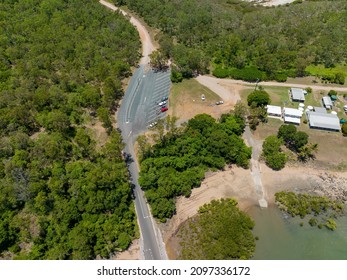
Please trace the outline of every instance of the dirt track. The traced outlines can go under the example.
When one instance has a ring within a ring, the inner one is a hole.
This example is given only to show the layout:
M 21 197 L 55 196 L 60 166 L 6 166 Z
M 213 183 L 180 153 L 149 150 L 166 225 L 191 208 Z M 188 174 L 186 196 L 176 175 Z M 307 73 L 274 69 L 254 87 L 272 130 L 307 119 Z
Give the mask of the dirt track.
M 149 55 L 153 52 L 156 48 L 153 43 L 147 30 L 138 19 L 137 19 L 132 16 L 130 16 L 130 22 L 135 26 L 139 33 L 140 38 L 142 45 L 142 59 L 140 60 L 140 64 L 148 64 L 150 61 Z M 114 11 L 119 11 L 125 16 L 129 16 L 126 12 L 122 10 L 110 3 L 106 1 L 102 0 L 100 0 L 99 3 L 105 6 Z

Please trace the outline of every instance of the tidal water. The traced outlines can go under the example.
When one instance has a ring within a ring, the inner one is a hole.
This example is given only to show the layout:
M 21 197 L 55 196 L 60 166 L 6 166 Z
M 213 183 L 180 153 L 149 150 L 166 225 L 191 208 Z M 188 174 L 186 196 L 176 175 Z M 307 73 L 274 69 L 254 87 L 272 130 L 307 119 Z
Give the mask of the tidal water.
M 312 227 L 307 223 L 308 219 L 293 218 L 283 213 L 275 205 L 265 209 L 255 206 L 246 211 L 255 221 L 256 225 L 253 231 L 254 235 L 260 237 L 256 242 L 256 251 L 253 259 L 258 260 L 347 260 L 347 215 L 337 218 L 337 228 L 334 232 L 324 228 L 320 229 L 316 226 Z M 304 222 L 304 226 L 300 227 L 300 222 Z

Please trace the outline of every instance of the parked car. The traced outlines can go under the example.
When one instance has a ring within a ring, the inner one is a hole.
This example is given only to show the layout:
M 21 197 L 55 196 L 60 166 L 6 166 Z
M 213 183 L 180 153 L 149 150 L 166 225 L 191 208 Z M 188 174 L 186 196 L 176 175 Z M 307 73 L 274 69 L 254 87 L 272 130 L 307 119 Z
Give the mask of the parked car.
M 161 107 L 161 112 L 164 112 L 168 110 L 168 108 L 167 107 L 163 107 L 162 109 Z
M 201 95 L 201 100 L 204 101 L 206 100 L 204 99 L 206 99 L 204 94 Z
M 168 97 L 165 96 L 161 98 L 161 101 L 165 101 L 168 100 Z
M 157 122 L 152 122 L 151 125 L 150 123 L 148 127 L 151 128 L 153 128 L 156 124 L 157 126 Z
M 216 105 L 219 105 L 224 104 L 224 101 L 218 101 L 217 100 Z
M 160 106 L 165 105 L 167 102 L 166 101 L 162 101 L 157 104 Z

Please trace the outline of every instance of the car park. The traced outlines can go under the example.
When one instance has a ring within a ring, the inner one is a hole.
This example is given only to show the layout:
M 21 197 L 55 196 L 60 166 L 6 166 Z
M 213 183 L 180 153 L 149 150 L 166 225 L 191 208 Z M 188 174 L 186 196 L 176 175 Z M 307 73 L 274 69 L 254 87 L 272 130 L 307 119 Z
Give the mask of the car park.
M 161 112 L 164 112 L 168 110 L 168 108 L 167 107 L 163 107 L 162 109 L 161 107 Z

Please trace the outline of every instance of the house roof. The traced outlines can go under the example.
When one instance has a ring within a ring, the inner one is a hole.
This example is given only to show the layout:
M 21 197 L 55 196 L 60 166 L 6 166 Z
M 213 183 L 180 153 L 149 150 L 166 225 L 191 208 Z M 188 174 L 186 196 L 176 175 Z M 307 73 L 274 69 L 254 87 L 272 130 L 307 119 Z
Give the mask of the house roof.
M 322 107 L 314 107 L 314 111 L 320 113 L 327 113 L 327 112 L 326 108 Z
M 294 117 L 284 116 L 284 122 L 294 123 L 296 124 L 300 124 L 301 120 L 300 118 Z
M 312 127 L 325 129 L 336 130 L 340 131 L 341 128 L 339 119 L 336 115 L 327 113 L 323 113 L 308 111 L 307 114 L 309 121 L 310 126 Z
M 288 117 L 294 117 L 301 118 L 303 113 L 302 111 L 297 109 L 291 108 L 286 108 L 285 106 L 284 111 L 284 115 Z
M 290 90 L 292 97 L 293 100 L 297 100 L 304 101 L 305 99 L 305 91 L 303 89 L 297 88 L 291 88 Z
M 329 96 L 324 96 L 322 99 L 325 106 L 333 106 L 331 99 Z
M 282 114 L 282 110 L 280 106 L 267 105 L 267 113 L 269 114 L 280 115 Z

